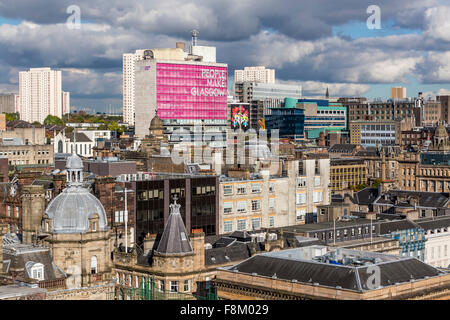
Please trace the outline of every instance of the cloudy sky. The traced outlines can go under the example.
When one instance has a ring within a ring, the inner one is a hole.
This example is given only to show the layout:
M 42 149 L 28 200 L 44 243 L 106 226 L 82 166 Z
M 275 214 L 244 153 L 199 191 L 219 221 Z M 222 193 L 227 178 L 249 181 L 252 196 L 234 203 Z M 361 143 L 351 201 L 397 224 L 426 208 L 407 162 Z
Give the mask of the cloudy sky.
M 234 69 L 246 66 L 261 65 L 276 69 L 276 78 L 281 82 L 302 84 L 305 96 L 323 95 L 328 86 L 331 96 L 360 96 L 388 98 L 390 86 L 406 86 L 408 96 L 416 96 L 419 91 L 431 96 L 450 92 L 450 0 L 313 0 L 202 0 L 196 1 L 174 0 L 0 0 L 0 92 L 18 92 L 18 72 L 33 67 L 48 67 L 63 70 L 63 90 L 71 92 L 71 104 L 78 109 L 107 111 L 110 105 L 114 110 L 122 110 L 122 54 L 139 49 L 165 47 L 174 47 L 176 41 L 190 42 L 190 29 L 199 29 L 199 44 L 217 46 L 217 61 L 227 63 L 229 68 L 229 85 L 233 80 Z M 372 15 L 366 11 L 370 5 L 378 5 L 381 13 L 381 29 L 368 29 L 366 21 Z M 66 23 L 70 15 L 66 10 L 72 5 L 79 6 L 81 15 L 81 28 L 70 29 Z

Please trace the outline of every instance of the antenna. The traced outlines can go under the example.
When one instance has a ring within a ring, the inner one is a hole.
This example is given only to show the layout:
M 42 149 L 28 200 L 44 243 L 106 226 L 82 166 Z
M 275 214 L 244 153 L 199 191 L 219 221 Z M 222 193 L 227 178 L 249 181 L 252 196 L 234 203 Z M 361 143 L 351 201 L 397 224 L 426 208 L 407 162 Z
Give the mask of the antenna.
M 199 33 L 199 31 L 195 29 L 194 30 L 193 29 L 191 33 L 192 37 L 192 46 L 196 46 L 197 45 L 197 41 Z

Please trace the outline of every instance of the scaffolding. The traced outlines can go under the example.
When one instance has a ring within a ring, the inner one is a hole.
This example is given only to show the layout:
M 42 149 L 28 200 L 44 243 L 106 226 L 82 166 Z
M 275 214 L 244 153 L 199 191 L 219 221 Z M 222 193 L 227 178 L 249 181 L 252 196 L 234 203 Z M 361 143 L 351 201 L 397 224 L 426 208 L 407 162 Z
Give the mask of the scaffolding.
M 108 293 L 108 300 L 218 300 L 217 291 L 216 287 L 210 287 L 205 291 L 204 295 L 193 293 L 174 292 L 160 289 L 156 287 L 154 279 L 147 278 L 142 280 L 139 286 L 135 288 L 122 285 L 116 284 L 113 291 Z

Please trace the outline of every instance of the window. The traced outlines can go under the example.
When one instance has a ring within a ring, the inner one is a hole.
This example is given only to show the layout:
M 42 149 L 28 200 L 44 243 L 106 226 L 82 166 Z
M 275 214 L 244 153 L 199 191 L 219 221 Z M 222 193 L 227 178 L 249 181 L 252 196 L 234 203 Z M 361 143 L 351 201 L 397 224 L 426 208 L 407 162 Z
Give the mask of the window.
M 297 181 L 297 186 L 300 187 L 305 187 L 306 185 L 306 178 L 299 178 Z
M 228 185 L 223 187 L 224 193 L 224 195 L 231 195 L 233 192 L 233 187 L 232 185 Z
M 347 237 L 348 235 L 347 229 L 344 229 L 344 237 Z
M 97 272 L 97 258 L 96 256 L 92 256 L 91 259 L 91 274 L 96 274 Z
M 163 292 L 165 289 L 165 285 L 164 280 L 159 280 L 159 285 L 158 287 L 159 291 Z
M 232 232 L 233 228 L 233 221 L 225 221 L 224 224 L 224 231 L 225 233 Z
M 269 225 L 270 227 L 274 227 L 275 225 L 275 218 L 274 216 L 270 216 L 269 219 Z
M 170 292 L 178 292 L 178 281 L 170 281 Z
M 252 211 L 257 211 L 261 210 L 261 207 L 260 200 L 253 200 L 251 201 L 252 205 Z
M 313 197 L 313 201 L 316 202 L 321 202 L 322 200 L 322 192 L 314 192 Z
M 321 179 L 319 178 L 321 177 L 315 177 L 314 180 L 314 186 L 320 186 Z
M 251 184 L 252 188 L 252 193 L 260 193 L 261 191 L 261 189 L 260 184 Z
M 252 221 L 252 228 L 253 230 L 257 230 L 260 229 L 261 225 L 261 219 L 259 218 L 253 218 Z
M 275 202 L 275 198 L 269 198 L 269 205 L 268 203 L 269 209 L 273 209 L 274 207 Z
M 30 262 L 33 264 L 30 270 L 31 276 L 31 278 L 36 279 L 41 281 L 44 280 L 44 265 L 40 263 L 36 263 Z
M 239 213 L 246 212 L 246 201 L 239 201 L 237 204 L 237 210 Z
M 297 204 L 302 204 L 306 203 L 306 194 L 302 193 L 303 194 L 296 194 L 296 204 L 299 205 Z
M 185 280 L 184 283 L 184 292 L 189 292 L 190 290 L 190 280 Z
M 238 231 L 242 231 L 246 229 L 246 221 L 248 220 L 238 220 Z
M 300 210 L 296 210 L 296 219 L 301 221 L 305 220 L 306 212 L 305 208 Z
M 233 212 L 233 202 L 224 202 L 224 214 L 229 214 Z
M 92 230 L 94 233 L 97 229 L 97 222 L 94 221 L 92 225 Z
M 269 192 L 274 192 L 275 190 L 275 188 L 274 183 L 269 183 Z
M 10 217 L 11 215 L 11 207 L 9 206 L 7 206 L 7 216 Z
M 16 218 L 19 218 L 19 207 L 16 207 L 15 210 L 15 214 Z
M 237 194 L 245 194 L 246 192 L 246 186 L 244 185 L 242 186 L 238 186 L 237 189 Z

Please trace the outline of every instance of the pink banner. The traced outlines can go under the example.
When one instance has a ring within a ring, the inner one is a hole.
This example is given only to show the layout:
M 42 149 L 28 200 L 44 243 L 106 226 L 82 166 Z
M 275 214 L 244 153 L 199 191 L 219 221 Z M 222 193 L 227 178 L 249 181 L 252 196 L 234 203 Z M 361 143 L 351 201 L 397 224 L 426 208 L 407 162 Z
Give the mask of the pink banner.
M 157 82 L 157 100 L 158 114 L 161 119 L 227 119 L 227 68 L 196 65 L 172 64 L 158 63 L 156 80 Z

